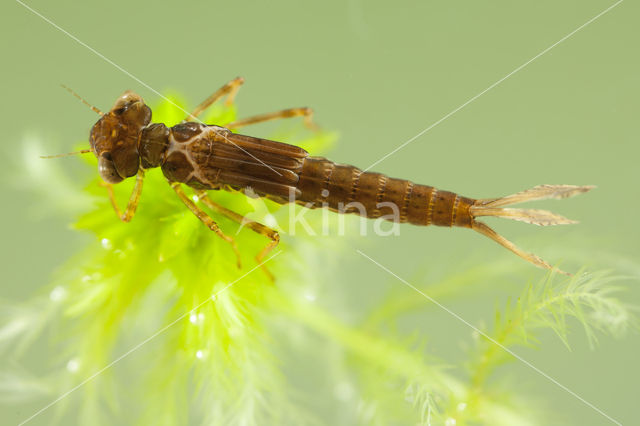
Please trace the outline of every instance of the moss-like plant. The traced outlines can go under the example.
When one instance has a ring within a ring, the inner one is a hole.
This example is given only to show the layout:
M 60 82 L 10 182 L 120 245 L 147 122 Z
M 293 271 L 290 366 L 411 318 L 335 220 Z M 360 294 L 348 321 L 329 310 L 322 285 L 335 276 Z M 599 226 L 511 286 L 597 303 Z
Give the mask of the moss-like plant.
M 186 209 L 167 184 L 159 170 L 148 171 L 140 206 L 132 222 L 124 225 L 116 218 L 103 188 L 93 179 L 80 197 L 64 196 L 84 210 L 74 228 L 93 235 L 93 242 L 58 270 L 55 280 L 43 295 L 21 305 L 7 304 L 1 309 L 0 345 L 14 362 L 35 346 L 46 347 L 45 365 L 36 367 L 37 376 L 13 366 L 1 373 L 1 388 L 7 401 L 36 396 L 46 410 L 35 414 L 85 424 L 224 425 L 341 423 L 346 424 L 452 424 L 527 425 L 542 421 L 519 389 L 490 381 L 498 366 L 513 358 L 503 349 L 533 344 L 540 329 L 551 328 L 567 344 L 568 322 L 575 319 L 583 325 L 591 343 L 598 331 L 619 333 L 632 321 L 629 309 L 615 298 L 610 275 L 584 273 L 562 280 L 550 274 L 540 283 L 529 285 L 522 295 L 497 313 L 493 327 L 484 331 L 490 339 L 479 336 L 466 364 L 454 365 L 425 354 L 425 335 L 418 338 L 388 331 L 390 323 L 407 312 L 424 310 L 429 302 L 418 293 L 403 291 L 389 297 L 359 326 L 341 320 L 339 312 L 314 302 L 320 271 L 348 246 L 338 239 L 303 236 L 286 237 L 266 265 L 277 278 L 273 284 L 253 260 L 268 240 L 214 214 L 222 229 L 237 239 L 244 267 L 238 270 L 233 250 Z M 436 299 L 468 296 L 470 287 L 490 287 L 501 267 L 480 267 L 420 289 Z M 214 201 L 268 224 L 275 217 L 286 223 L 287 212 L 271 203 L 264 209 L 243 195 L 212 191 Z M 316 151 L 330 140 L 332 135 L 295 132 L 281 133 L 278 138 Z M 183 118 L 183 112 L 166 102 L 154 107 L 154 120 L 172 125 Z M 235 120 L 235 108 L 213 107 L 204 121 L 222 124 Z M 116 185 L 116 196 L 123 202 L 131 190 L 132 182 Z M 40 179 L 49 181 L 63 175 L 40 173 Z M 51 336 L 45 344 L 39 336 Z

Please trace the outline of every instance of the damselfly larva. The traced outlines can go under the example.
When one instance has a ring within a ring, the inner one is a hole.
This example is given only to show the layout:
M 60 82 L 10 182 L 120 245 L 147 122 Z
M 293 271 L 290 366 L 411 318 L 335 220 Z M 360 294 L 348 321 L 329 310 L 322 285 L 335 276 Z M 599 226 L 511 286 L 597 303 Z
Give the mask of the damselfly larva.
M 231 244 L 239 259 L 238 251 L 233 238 L 225 234 L 207 212 L 200 208 L 182 189 L 183 183 L 195 189 L 199 200 L 210 209 L 244 225 L 271 240 L 257 256 L 258 263 L 280 242 L 278 232 L 215 203 L 207 195 L 206 190 L 247 191 L 283 203 L 295 202 L 311 208 L 324 207 L 342 213 L 353 213 L 370 218 L 387 218 L 416 225 L 456 226 L 470 228 L 490 238 L 536 266 L 551 269 L 550 265 L 537 256 L 520 249 L 478 219 L 483 216 L 502 217 L 544 226 L 576 223 L 561 216 L 542 210 L 508 208 L 504 206 L 534 200 L 567 198 L 590 190 L 593 186 L 543 185 L 506 197 L 490 199 L 472 199 L 432 187 L 361 170 L 353 166 L 335 163 L 325 158 L 311 156 L 300 147 L 270 140 L 238 134 L 231 131 L 252 124 L 281 118 L 302 116 L 310 127 L 312 111 L 307 108 L 292 108 L 228 123 L 226 127 L 194 122 L 205 109 L 225 95 L 229 104 L 245 80 L 236 78 L 222 87 L 203 102 L 179 124 L 169 128 L 162 123 L 151 123 L 152 112 L 139 95 L 129 91 L 123 93 L 107 114 L 86 103 L 101 116 L 90 132 L 90 148 L 78 153 L 91 152 L 98 158 L 99 172 L 107 188 L 114 208 L 121 220 L 128 222 L 134 215 L 142 189 L 145 169 L 159 167 L 182 202 L 208 227 Z M 121 212 L 116 204 L 111 185 L 136 175 L 136 183 L 125 211 Z

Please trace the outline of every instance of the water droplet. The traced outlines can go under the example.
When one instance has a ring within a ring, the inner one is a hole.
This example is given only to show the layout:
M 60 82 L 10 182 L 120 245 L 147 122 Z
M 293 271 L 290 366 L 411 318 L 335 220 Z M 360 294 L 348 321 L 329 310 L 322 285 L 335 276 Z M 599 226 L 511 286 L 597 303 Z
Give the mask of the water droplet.
M 74 359 L 69 360 L 66 366 L 67 370 L 72 373 L 74 373 L 78 371 L 79 369 L 79 364 L 78 360 L 74 358 Z
M 205 358 L 203 357 L 205 356 L 203 351 L 202 350 L 198 350 L 197 352 L 196 350 L 196 358 L 201 359 Z
M 67 292 L 65 288 L 61 286 L 56 286 L 50 293 L 50 299 L 55 302 L 62 301 L 65 297 L 66 299 Z
M 205 317 L 203 313 L 198 313 L 198 321 L 200 322 L 204 321 L 204 319 Z
M 199 203 L 199 197 L 197 195 L 193 195 L 192 198 L 193 201 L 197 203 L 198 201 Z
M 329 190 L 325 189 L 324 188 L 321 192 L 322 197 L 326 198 L 327 197 L 329 196 Z
M 112 248 L 112 244 L 110 240 L 106 238 L 104 238 L 101 240 L 101 244 L 103 248 L 107 250 L 111 250 Z
M 455 426 L 457 422 L 456 419 L 452 418 L 447 418 L 445 422 L 445 426 Z
M 198 316 L 194 313 L 192 313 L 189 318 L 189 320 L 192 324 L 196 324 L 198 320 Z
M 211 296 L 211 301 L 216 301 L 217 299 L 218 294 L 219 294 L 230 285 L 226 282 L 222 281 L 218 281 L 214 284 L 213 288 L 218 290 L 214 292 Z
M 457 410 L 461 412 L 465 410 L 467 406 L 467 403 L 463 402 L 460 402 L 457 406 Z

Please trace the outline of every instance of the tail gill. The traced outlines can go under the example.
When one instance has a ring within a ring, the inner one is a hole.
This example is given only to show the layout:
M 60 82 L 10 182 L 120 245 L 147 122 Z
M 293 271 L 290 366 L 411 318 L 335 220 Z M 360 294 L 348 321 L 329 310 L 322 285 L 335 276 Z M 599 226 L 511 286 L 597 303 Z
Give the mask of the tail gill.
M 534 254 L 526 252 L 496 232 L 487 225 L 474 219 L 482 216 L 501 217 L 542 226 L 578 223 L 559 215 L 545 210 L 531 209 L 508 208 L 504 206 L 530 201 L 549 199 L 561 199 L 571 197 L 591 190 L 595 186 L 555 185 L 540 185 L 533 188 L 511 195 L 502 198 L 477 200 L 470 208 L 470 213 L 473 218 L 471 228 L 495 241 L 524 259 L 541 268 L 552 269 L 552 266 Z M 571 275 L 561 270 L 558 271 L 566 275 Z

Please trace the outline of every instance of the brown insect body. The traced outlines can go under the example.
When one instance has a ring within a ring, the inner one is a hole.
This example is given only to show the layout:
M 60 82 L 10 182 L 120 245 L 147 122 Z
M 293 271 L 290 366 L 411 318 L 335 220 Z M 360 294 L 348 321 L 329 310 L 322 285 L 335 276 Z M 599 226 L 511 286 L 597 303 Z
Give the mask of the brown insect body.
M 405 180 L 390 178 L 383 174 L 362 171 L 351 165 L 338 164 L 325 158 L 310 156 L 304 149 L 288 144 L 233 133 L 223 127 L 192 122 L 181 123 L 170 128 L 161 123 L 151 123 L 151 111 L 136 94 L 124 93 L 108 114 L 104 115 L 93 127 L 90 138 L 93 150 L 100 162 L 100 173 L 106 182 L 117 183 L 136 174 L 140 165 L 144 168 L 160 167 L 169 181 L 184 183 L 194 188 L 207 190 L 224 189 L 242 190 L 249 188 L 257 194 L 286 204 L 293 192 L 296 202 L 317 208 L 325 207 L 343 213 L 360 213 L 370 218 L 390 216 L 384 206 L 391 204 L 400 207 L 400 222 L 408 222 L 416 225 L 461 226 L 470 227 L 471 219 L 469 209 L 475 200 Z M 355 201 L 365 207 L 360 210 L 351 206 Z
M 372 218 L 380 217 L 418 225 L 456 226 L 471 228 L 489 237 L 537 266 L 548 268 L 552 267 L 536 256 L 521 250 L 476 218 L 482 216 L 499 216 L 541 225 L 553 225 L 574 222 L 544 210 L 508 209 L 503 206 L 520 202 L 549 198 L 563 198 L 587 191 L 593 187 L 566 185 L 542 185 L 514 195 L 496 199 L 478 200 L 460 196 L 454 193 L 372 172 L 362 171 L 354 166 L 338 164 L 324 158 L 310 156 L 303 148 L 279 142 L 234 133 L 223 127 L 187 121 L 169 128 L 161 123 L 151 123 L 151 110 L 137 94 L 127 91 L 117 101 L 109 113 L 103 115 L 93 127 L 90 135 L 91 149 L 99 161 L 99 171 L 104 181 L 111 185 L 138 174 L 139 180 L 123 220 L 131 219 L 141 188 L 144 169 L 159 167 L 186 205 L 208 226 L 233 244 L 233 240 L 222 233 L 211 219 L 185 196 L 178 184 L 185 184 L 199 191 L 223 189 L 245 191 L 250 188 L 255 194 L 283 203 L 294 201 L 312 208 L 324 207 L 343 213 L 353 213 Z M 240 126 L 270 119 L 292 116 L 291 111 L 307 116 L 308 109 L 293 109 L 236 122 Z M 243 82 L 237 79 L 225 86 L 196 109 L 199 113 L 222 93 L 229 94 Z M 277 244 L 279 238 L 275 231 L 256 223 L 251 228 L 271 238 L 272 243 L 258 258 L 263 256 Z M 238 221 L 241 216 L 204 199 L 206 205 Z M 187 119 L 196 116 L 195 111 Z

